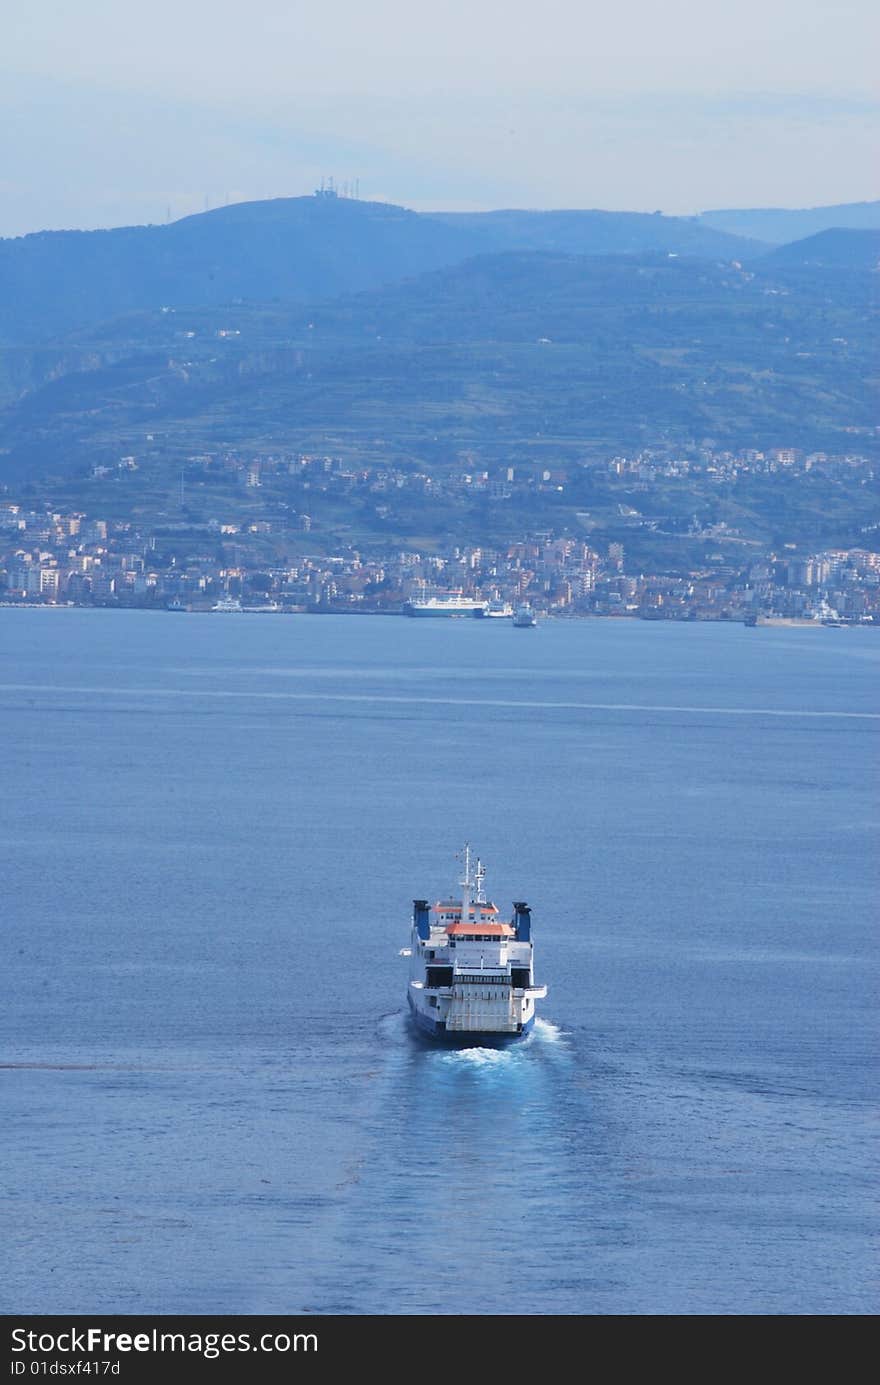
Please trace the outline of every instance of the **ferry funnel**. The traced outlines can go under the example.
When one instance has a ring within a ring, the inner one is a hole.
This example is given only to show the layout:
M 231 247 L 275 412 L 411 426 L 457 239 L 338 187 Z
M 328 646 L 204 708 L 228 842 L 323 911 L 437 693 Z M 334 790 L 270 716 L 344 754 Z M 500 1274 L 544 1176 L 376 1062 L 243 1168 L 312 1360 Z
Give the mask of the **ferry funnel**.
M 419 936 L 422 940 L 429 941 L 430 934 L 429 901 L 417 898 L 413 903 L 413 921 Z
M 531 940 L 531 910 L 525 902 L 514 902 L 514 923 L 516 939 L 521 942 L 527 942 Z

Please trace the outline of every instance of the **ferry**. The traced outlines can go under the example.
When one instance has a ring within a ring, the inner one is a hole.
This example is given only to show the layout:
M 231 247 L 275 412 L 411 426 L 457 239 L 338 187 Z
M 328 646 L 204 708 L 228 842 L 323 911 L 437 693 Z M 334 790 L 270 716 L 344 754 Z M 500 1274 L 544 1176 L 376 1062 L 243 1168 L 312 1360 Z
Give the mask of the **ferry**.
M 522 604 L 517 609 L 513 618 L 513 625 L 517 628 L 530 628 L 537 625 L 537 618 L 534 612 L 530 606 L 526 604 Z
M 507 602 L 499 600 L 493 600 L 488 603 L 483 611 L 476 613 L 481 617 L 491 619 L 506 619 L 514 616 L 514 608 Z
M 471 850 L 466 844 L 463 854 L 462 896 L 439 900 L 432 905 L 425 899 L 414 899 L 411 946 L 400 951 L 411 960 L 407 999 L 412 1020 L 419 1032 L 444 1043 L 459 1046 L 489 1045 L 520 1039 L 534 1027 L 536 1002 L 547 995 L 547 986 L 534 984 L 531 910 L 525 902 L 514 902 L 511 922 L 501 920 L 498 907 L 484 898 L 485 870 L 478 857 L 473 867 Z
M 405 603 L 404 610 L 407 615 L 417 617 L 485 616 L 489 602 L 465 596 L 459 591 L 451 591 L 428 596 L 413 597 Z

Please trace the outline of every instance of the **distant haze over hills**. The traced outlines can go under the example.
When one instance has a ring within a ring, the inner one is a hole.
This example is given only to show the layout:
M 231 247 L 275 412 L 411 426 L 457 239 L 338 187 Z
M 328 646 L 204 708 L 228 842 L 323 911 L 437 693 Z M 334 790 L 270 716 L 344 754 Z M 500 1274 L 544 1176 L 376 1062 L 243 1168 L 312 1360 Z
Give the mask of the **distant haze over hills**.
M 845 228 L 859 230 L 880 229 L 880 200 L 804 209 L 782 209 L 776 208 L 719 210 L 703 212 L 697 219 L 701 226 L 776 244 L 780 244 L 807 237 L 832 228 Z
M 642 213 L 596 210 L 500 210 L 480 213 L 431 213 L 433 219 L 482 238 L 486 250 L 535 250 L 574 254 L 631 254 L 664 251 L 669 253 L 728 258 L 755 250 L 757 246 L 745 238 L 698 224 L 696 219 Z
M 825 230 L 801 240 L 780 246 L 762 257 L 760 261 L 762 268 L 774 266 L 817 266 L 856 269 L 876 269 L 880 263 L 880 228 L 863 230 L 836 228 Z
M 0 338 L 38 340 L 62 334 L 135 310 L 185 304 L 200 306 L 245 299 L 254 301 L 301 300 L 367 288 L 462 259 L 482 248 L 481 241 L 405 209 L 388 205 L 312 197 L 240 204 L 196 215 L 165 226 L 133 227 L 91 232 L 47 232 L 0 242 Z
M 107 231 L 45 231 L 0 242 L 0 343 L 49 341 L 123 314 L 161 306 L 206 306 L 232 302 L 306 302 L 374 288 L 462 262 L 470 256 L 502 251 L 546 251 L 576 255 L 639 255 L 656 252 L 713 259 L 752 259 L 773 243 L 833 227 L 880 227 L 880 204 L 870 202 L 803 212 L 705 212 L 699 217 L 662 216 L 658 213 L 585 211 L 413 212 L 391 204 L 317 195 L 237 204 L 161 226 L 129 226 Z
M 518 211 L 477 214 L 420 214 L 389 204 L 316 196 L 239 204 L 192 216 L 168 225 L 85 232 L 43 232 L 0 242 L 0 341 L 43 341 L 133 310 L 170 305 L 217 305 L 234 301 L 303 301 L 373 288 L 491 251 L 529 249 L 582 254 L 665 252 L 729 258 L 753 251 L 751 243 L 687 219 L 646 214 L 593 211 L 544 212 Z
M 485 254 L 384 287 L 308 304 L 234 304 L 137 313 L 86 331 L 57 346 L 0 350 L 0 379 L 8 404 L 0 419 L 0 477 L 68 473 L 128 454 L 185 457 L 228 447 L 340 455 L 400 465 L 425 464 L 441 471 L 462 454 L 492 466 L 508 458 L 570 458 L 667 442 L 687 445 L 710 436 L 724 447 L 791 446 L 835 452 L 874 446 L 876 413 L 871 386 L 876 341 L 868 303 L 871 272 L 864 268 L 734 264 L 655 252 L 647 255 L 576 256 L 530 250 Z
M 876 411 L 870 385 L 876 361 L 871 303 L 880 231 L 832 228 L 777 249 L 683 217 L 592 211 L 419 214 L 387 204 L 314 196 L 235 205 L 167 225 L 96 232 L 50 232 L 0 242 L 0 478 L 81 473 L 96 461 L 143 453 L 147 437 L 157 460 L 225 447 L 318 451 L 445 466 L 459 453 L 489 462 L 508 457 L 562 457 L 710 438 L 727 447 L 877 448 Z
M 240 301 L 307 301 L 367 290 L 460 262 L 476 254 L 526 250 L 583 255 L 664 253 L 713 259 L 752 259 L 775 243 L 835 227 L 867 228 L 880 226 L 880 202 L 802 211 L 707 212 L 696 218 L 595 210 L 504 210 L 481 213 L 418 213 L 393 205 L 327 196 L 313 196 L 236 204 L 159 226 L 126 227 L 102 231 L 53 231 L 0 241 L 0 343 L 48 341 L 129 312 L 178 305 L 205 306 Z

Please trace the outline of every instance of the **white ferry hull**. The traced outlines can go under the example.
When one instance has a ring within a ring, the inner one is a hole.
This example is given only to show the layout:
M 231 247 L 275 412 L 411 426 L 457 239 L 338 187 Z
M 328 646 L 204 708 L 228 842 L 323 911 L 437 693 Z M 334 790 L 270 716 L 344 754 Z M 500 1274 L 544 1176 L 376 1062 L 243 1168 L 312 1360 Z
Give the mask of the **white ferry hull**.
M 484 612 L 480 605 L 451 607 L 441 606 L 430 607 L 419 605 L 409 605 L 406 609 L 406 615 L 417 618 L 429 618 L 484 617 Z
M 409 600 L 404 607 L 405 614 L 416 618 L 435 617 L 449 618 L 458 616 L 479 617 L 484 616 L 488 606 L 487 602 L 455 593 L 450 593 L 445 595 L 421 598 L 415 597 Z

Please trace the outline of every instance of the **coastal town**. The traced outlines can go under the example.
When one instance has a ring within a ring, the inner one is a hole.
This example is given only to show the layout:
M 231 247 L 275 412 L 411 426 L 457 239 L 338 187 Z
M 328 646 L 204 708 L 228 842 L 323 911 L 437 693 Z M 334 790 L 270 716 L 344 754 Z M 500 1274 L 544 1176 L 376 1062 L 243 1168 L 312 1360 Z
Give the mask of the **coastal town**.
M 429 476 L 424 471 L 383 466 L 356 467 L 339 457 L 195 455 L 180 472 L 178 493 L 164 513 L 119 515 L 119 488 L 140 469 L 135 456 L 92 468 L 93 502 L 69 509 L 4 490 L 0 497 L 0 600 L 3 604 L 142 608 L 178 611 L 251 611 L 269 613 L 404 613 L 433 596 L 456 593 L 497 613 L 526 604 L 539 615 L 742 621 L 752 625 L 765 620 L 880 625 L 880 558 L 874 525 L 865 525 L 858 545 L 807 550 L 801 542 L 762 543 L 727 521 L 669 505 L 670 488 L 692 480 L 731 487 L 739 480 L 821 471 L 825 477 L 874 481 L 873 463 L 863 456 L 832 457 L 780 450 L 675 457 L 661 451 L 608 459 L 590 472 L 594 495 L 617 514 L 613 540 L 587 509 L 578 510 L 579 533 L 553 520 L 552 502 L 580 483 L 572 468 L 505 467 Z M 478 542 L 437 537 L 423 543 L 407 537 L 419 527 L 396 521 L 414 491 L 423 508 L 463 494 L 469 502 L 483 495 L 495 503 L 536 500 L 536 526 L 507 539 Z M 347 539 L 339 523 L 332 530 L 323 514 L 341 497 L 367 503 L 376 532 Z M 643 541 L 631 550 L 627 537 L 690 541 L 690 562 L 645 564 Z M 211 489 L 219 476 L 234 486 L 221 495 Z

